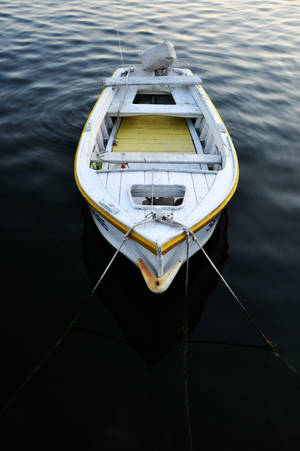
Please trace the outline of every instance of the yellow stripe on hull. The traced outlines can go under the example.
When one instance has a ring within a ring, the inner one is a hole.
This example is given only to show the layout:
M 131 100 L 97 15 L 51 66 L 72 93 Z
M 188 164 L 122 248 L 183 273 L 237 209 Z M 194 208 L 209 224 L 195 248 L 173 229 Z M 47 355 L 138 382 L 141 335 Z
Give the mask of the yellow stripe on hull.
M 117 145 L 113 147 L 113 151 L 120 152 L 161 152 L 196 153 L 185 119 L 179 117 L 146 115 L 148 116 L 134 116 L 123 118 L 116 140 Z M 102 216 L 109 221 L 112 225 L 125 234 L 130 229 L 107 212 L 102 209 L 90 198 L 82 187 L 79 181 L 76 169 L 79 147 L 88 122 L 99 100 L 105 89 L 101 93 L 94 107 L 89 116 L 82 133 L 76 152 L 74 166 L 74 170 L 76 183 L 81 193 L 88 203 Z M 239 175 L 239 171 L 236 152 L 230 136 L 226 128 L 226 132 L 232 144 L 237 167 L 237 172 L 234 185 L 226 198 L 219 206 L 219 207 L 198 223 L 191 227 L 194 234 L 211 221 L 223 210 L 235 192 L 238 183 Z M 156 245 L 135 232 L 130 233 L 131 238 L 154 254 L 158 254 L 158 249 Z M 181 233 L 163 245 L 161 250 L 164 255 L 185 239 L 185 234 Z M 219 114 L 207 94 L 205 93 L 217 114 Z

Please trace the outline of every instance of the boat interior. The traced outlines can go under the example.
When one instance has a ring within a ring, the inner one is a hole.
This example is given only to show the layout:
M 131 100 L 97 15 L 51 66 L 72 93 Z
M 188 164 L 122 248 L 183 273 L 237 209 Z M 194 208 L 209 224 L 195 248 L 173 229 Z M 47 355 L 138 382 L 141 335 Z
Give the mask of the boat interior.
M 110 173 L 121 172 L 144 172 L 144 178 L 130 189 L 129 195 L 132 207 L 161 206 L 167 205 L 172 208 L 183 208 L 185 191 L 178 187 L 181 183 L 175 183 L 174 171 L 177 175 L 179 181 L 188 175 L 192 178 L 190 184 L 194 186 L 196 203 L 205 196 L 212 185 L 216 175 L 223 167 L 224 163 L 221 151 L 216 143 L 214 134 L 187 86 L 170 87 L 168 91 L 160 85 L 150 88 L 146 86 L 124 86 L 114 89 L 115 93 L 97 133 L 90 156 L 90 167 L 106 178 L 105 187 L 109 186 L 108 180 Z M 195 186 L 200 176 L 203 180 L 200 184 L 200 191 Z M 157 179 L 153 179 L 153 171 Z M 114 183 L 118 183 L 116 177 Z M 161 176 L 156 176 L 160 172 Z
M 112 115 L 108 112 L 103 121 L 98 132 L 91 158 L 90 166 L 96 170 L 100 161 L 99 154 L 111 152 L 134 152 L 153 153 L 157 152 L 170 153 L 190 153 L 206 155 L 221 155 L 207 124 L 203 114 L 196 118 L 192 117 L 183 117 L 172 115 L 149 114 L 137 115 L 132 114 L 128 115 Z M 143 91 L 137 93 L 132 102 L 133 105 L 176 105 L 174 98 L 170 93 L 166 92 L 153 94 L 152 92 Z M 201 163 L 201 169 L 216 171 L 222 169 L 222 162 L 220 157 L 220 162 L 216 163 Z

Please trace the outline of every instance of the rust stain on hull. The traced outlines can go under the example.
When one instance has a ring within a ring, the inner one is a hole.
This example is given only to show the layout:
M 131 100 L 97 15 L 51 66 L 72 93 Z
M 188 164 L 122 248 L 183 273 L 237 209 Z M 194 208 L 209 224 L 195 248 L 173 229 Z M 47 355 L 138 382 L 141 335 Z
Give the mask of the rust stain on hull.
M 177 273 L 182 263 L 181 261 L 177 261 L 170 270 L 163 275 L 164 276 L 158 277 L 154 276 L 149 268 L 140 257 L 137 261 L 138 266 L 143 276 L 148 288 L 153 292 L 157 294 L 162 293 L 167 290 Z

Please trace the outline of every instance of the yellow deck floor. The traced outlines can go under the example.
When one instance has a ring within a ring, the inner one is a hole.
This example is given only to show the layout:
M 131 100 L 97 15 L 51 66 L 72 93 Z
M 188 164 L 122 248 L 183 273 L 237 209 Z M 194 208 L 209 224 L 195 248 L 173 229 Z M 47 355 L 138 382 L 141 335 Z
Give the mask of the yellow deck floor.
M 123 118 L 118 132 L 116 138 L 116 145 L 113 146 L 113 151 L 118 152 L 147 152 L 190 153 L 195 153 L 195 148 L 188 128 L 184 118 L 167 116 L 144 115 L 146 116 L 132 116 Z

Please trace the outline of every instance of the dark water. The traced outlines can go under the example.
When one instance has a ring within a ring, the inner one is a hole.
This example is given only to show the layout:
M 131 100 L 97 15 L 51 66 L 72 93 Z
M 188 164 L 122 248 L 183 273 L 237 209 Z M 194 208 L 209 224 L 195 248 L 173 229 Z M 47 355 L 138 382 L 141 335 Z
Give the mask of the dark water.
M 26 2 L 2 0 L 0 11 L 0 94 L 2 230 L 1 363 L 0 401 L 2 406 L 54 343 L 87 299 L 93 283 L 112 256 L 112 250 L 95 231 L 73 179 L 73 163 L 76 147 L 83 125 L 101 89 L 102 79 L 123 62 L 138 62 L 138 51 L 167 37 L 175 43 L 179 67 L 188 67 L 203 78 L 205 87 L 226 123 L 237 149 L 240 163 L 240 182 L 237 191 L 206 249 L 267 335 L 277 343 L 289 362 L 300 371 L 299 227 L 300 93 L 300 1 L 208 1 L 202 2 L 156 1 L 125 1 L 112 3 L 98 0 L 60 2 L 47 0 Z M 185 409 L 182 342 L 184 269 L 166 296 L 152 296 L 147 292 L 136 269 L 120 256 L 74 330 L 8 408 L 2 420 L 1 450 L 14 450 L 26 447 L 33 450 L 188 450 Z M 261 349 L 212 343 L 216 342 L 261 345 L 259 337 L 200 255 L 190 261 L 190 289 L 187 308 L 191 332 L 189 338 L 189 385 L 192 432 L 195 450 L 298 450 L 300 441 L 299 381 L 273 355 Z

